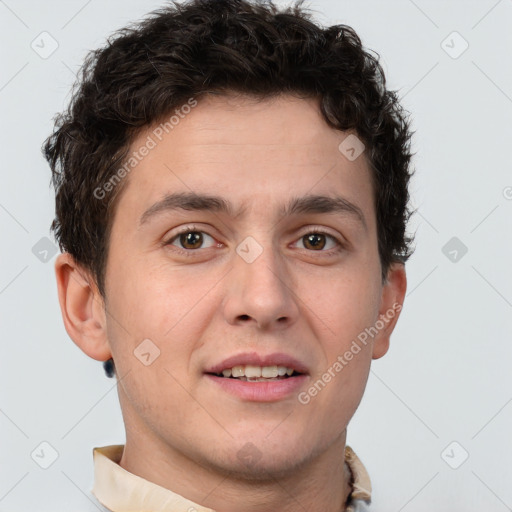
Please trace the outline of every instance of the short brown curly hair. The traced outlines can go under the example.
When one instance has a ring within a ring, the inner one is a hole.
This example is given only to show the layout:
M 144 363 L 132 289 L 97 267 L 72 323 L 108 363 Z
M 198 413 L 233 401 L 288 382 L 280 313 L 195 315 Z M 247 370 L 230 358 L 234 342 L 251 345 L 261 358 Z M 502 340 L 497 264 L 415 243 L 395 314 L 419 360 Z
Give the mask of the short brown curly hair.
M 410 215 L 408 185 L 411 174 L 410 130 L 408 116 L 399 103 L 396 92 L 386 90 L 384 73 L 376 55 L 364 49 L 360 39 L 352 28 L 341 24 L 324 28 L 313 22 L 301 1 L 285 9 L 278 9 L 271 1 L 235 0 L 192 0 L 181 4 L 174 2 L 152 13 L 145 20 L 112 34 L 105 46 L 87 55 L 67 110 L 56 117 L 54 131 L 43 144 L 43 152 L 51 167 L 53 185 L 56 191 L 56 216 L 51 225 L 62 251 L 70 252 L 75 260 L 93 273 L 100 293 L 105 297 L 104 277 L 113 215 L 124 183 L 100 199 L 93 192 L 109 181 L 126 159 L 131 142 L 143 128 L 161 120 L 192 97 L 199 100 L 203 94 L 237 92 L 264 98 L 283 93 L 318 98 L 321 112 L 329 126 L 341 130 L 354 130 L 365 145 L 367 159 L 371 168 L 377 216 L 378 245 L 383 281 L 392 262 L 406 262 L 410 255 L 412 238 L 406 236 L 406 224 Z

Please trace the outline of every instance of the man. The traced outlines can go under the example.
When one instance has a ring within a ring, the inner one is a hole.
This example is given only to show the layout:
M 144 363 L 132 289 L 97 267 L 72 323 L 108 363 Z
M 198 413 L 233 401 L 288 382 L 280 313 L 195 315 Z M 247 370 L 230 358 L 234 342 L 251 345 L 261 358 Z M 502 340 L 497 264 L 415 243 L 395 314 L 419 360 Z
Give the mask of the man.
M 44 147 L 56 190 L 56 219 L 52 225 L 62 251 L 55 264 L 61 310 L 67 333 L 87 355 L 104 363 L 108 374 L 116 376 L 126 432 L 126 444 L 94 449 L 96 498 L 111 511 L 356 511 L 367 510 L 371 499 L 370 481 L 364 465 L 346 443 L 347 427 L 362 398 L 371 362 L 385 354 L 406 293 L 405 263 L 411 252 L 406 230 L 411 156 L 409 125 L 394 93 L 386 90 L 382 68 L 349 26 L 318 27 L 299 5 L 280 11 L 272 4 L 233 0 L 195 0 L 163 8 L 136 26 L 120 31 L 104 48 L 89 55 L 69 109 L 59 117 Z

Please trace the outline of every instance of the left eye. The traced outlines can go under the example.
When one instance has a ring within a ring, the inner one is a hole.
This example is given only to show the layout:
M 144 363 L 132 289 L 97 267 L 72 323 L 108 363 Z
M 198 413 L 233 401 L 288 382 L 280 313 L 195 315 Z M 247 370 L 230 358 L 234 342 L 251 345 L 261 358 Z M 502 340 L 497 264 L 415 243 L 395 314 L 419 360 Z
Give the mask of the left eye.
M 320 251 L 326 248 L 329 239 L 331 242 L 331 247 L 327 247 L 327 249 L 333 248 L 339 245 L 339 242 L 332 236 L 325 233 L 317 232 L 313 232 L 305 235 L 298 240 L 303 243 L 304 248 L 309 249 L 316 251 Z
M 187 231 L 177 235 L 168 241 L 165 245 L 173 245 L 177 246 L 178 242 L 180 244 L 178 247 L 189 250 L 198 249 L 202 248 L 203 245 L 208 238 L 211 242 L 210 247 L 215 245 L 215 240 L 211 236 L 204 232 L 198 231 Z

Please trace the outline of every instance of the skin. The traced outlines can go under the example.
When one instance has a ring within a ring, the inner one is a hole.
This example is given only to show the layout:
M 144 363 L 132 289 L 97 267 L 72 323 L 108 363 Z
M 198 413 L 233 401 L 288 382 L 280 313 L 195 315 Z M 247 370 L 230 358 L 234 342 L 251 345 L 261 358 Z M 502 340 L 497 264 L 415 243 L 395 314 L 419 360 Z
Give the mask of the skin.
M 130 172 L 115 213 L 106 272 L 106 301 L 101 298 L 92 276 L 66 253 L 58 256 L 55 266 L 61 309 L 68 334 L 87 355 L 98 360 L 115 359 L 118 389 L 126 430 L 126 446 L 119 465 L 131 472 L 219 512 L 291 510 L 340 511 L 350 491 L 348 471 L 342 456 L 346 440 L 346 428 L 362 398 L 372 361 L 386 354 L 398 312 L 306 406 L 295 395 L 277 402 L 257 403 L 230 396 L 204 376 L 205 368 L 239 352 L 285 352 L 306 363 L 309 370 L 305 391 L 348 349 L 357 336 L 405 298 L 406 278 L 403 264 L 393 264 L 383 284 L 377 246 L 376 217 L 369 168 L 364 155 L 350 162 L 337 148 L 348 134 L 332 129 L 323 121 L 316 100 L 284 96 L 258 101 L 238 95 L 206 97 Z M 139 217 L 168 192 L 192 192 L 222 196 L 236 208 L 246 206 L 245 214 L 234 217 L 211 211 L 168 211 L 139 227 Z M 338 213 L 311 213 L 282 217 L 278 210 L 291 199 L 309 194 L 342 196 L 362 210 L 366 227 L 353 215 Z M 192 223 L 205 234 L 201 248 L 180 245 L 176 232 Z M 248 263 L 237 254 L 236 246 L 250 235 L 264 250 L 254 262 Z M 147 367 L 132 352 L 148 337 L 160 349 L 160 356 Z M 311 247 L 304 238 L 314 227 L 339 239 L 344 245 L 338 253 L 334 239 L 320 236 L 323 248 Z M 250 442 L 260 455 L 246 464 L 236 454 Z M 141 132 L 131 149 L 140 148 L 154 127 Z

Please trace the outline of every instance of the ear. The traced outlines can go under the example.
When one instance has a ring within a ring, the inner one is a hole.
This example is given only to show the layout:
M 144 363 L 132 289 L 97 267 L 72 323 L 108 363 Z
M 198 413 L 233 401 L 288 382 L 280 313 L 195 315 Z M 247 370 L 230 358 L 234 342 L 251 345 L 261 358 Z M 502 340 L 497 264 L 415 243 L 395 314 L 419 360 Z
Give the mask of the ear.
M 97 288 L 95 281 L 91 274 L 76 263 L 71 254 L 63 253 L 58 256 L 55 263 L 55 269 L 60 307 L 65 327 L 68 334 L 78 347 L 86 354 L 92 358 L 101 361 L 107 360 L 112 356 L 106 333 L 106 319 L 103 299 Z
M 372 358 L 377 359 L 385 355 L 389 348 L 390 338 L 402 309 L 407 286 L 407 282 L 404 263 L 395 263 L 390 266 L 388 273 L 387 279 L 383 286 L 379 311 L 379 317 L 376 322 L 375 326 L 378 330 L 374 340 Z

